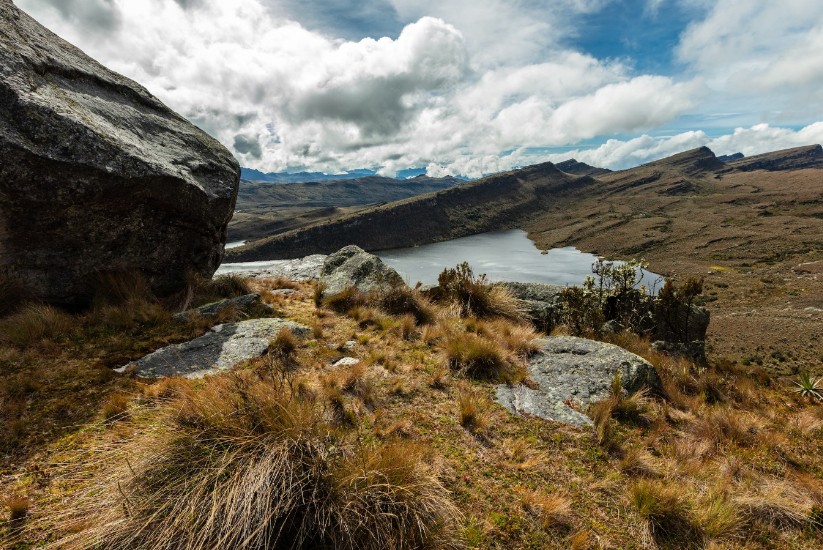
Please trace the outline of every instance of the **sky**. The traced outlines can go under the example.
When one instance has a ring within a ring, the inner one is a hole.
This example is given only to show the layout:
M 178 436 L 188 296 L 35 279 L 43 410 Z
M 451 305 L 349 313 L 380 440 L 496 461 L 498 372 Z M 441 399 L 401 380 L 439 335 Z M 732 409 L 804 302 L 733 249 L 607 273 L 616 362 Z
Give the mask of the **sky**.
M 365 167 L 389 176 L 403 170 L 423 168 L 432 176 L 455 175 L 475 177 L 535 163 L 573 158 L 600 167 L 620 170 L 705 144 L 718 154 L 754 154 L 823 141 L 823 4 L 820 0 L 82 0 L 14 0 L 19 7 L 105 65 L 139 82 L 158 98 L 225 144 L 244 166 L 268 172 L 305 171 L 336 173 Z

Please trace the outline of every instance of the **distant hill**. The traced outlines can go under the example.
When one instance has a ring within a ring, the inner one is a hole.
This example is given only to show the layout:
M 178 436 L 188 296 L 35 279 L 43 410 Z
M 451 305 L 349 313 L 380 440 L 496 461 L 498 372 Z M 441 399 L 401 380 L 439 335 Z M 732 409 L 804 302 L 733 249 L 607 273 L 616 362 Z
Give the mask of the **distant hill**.
M 452 177 L 434 178 L 421 175 L 407 179 L 397 179 L 378 176 L 369 176 L 351 179 L 312 181 L 299 183 L 277 184 L 273 182 L 241 180 L 236 207 L 236 212 L 229 226 L 229 241 L 249 240 L 305 226 L 320 220 L 328 220 L 357 211 L 366 207 L 447 189 L 462 184 L 464 180 Z
M 257 170 L 243 167 L 241 170 L 241 179 L 249 181 L 276 183 L 297 183 L 315 181 L 324 181 L 341 180 L 372 176 L 376 175 L 376 171 L 364 169 L 353 170 L 340 174 L 327 174 L 320 172 L 272 173 L 265 173 Z
M 730 155 L 723 155 L 717 157 L 719 161 L 726 163 L 738 160 L 743 159 L 744 157 L 743 153 L 738 152 Z
M 743 171 L 762 170 L 775 171 L 794 170 L 804 168 L 823 168 L 823 147 L 818 144 L 779 151 L 748 157 L 742 157 L 729 161 L 728 165 L 734 169 Z

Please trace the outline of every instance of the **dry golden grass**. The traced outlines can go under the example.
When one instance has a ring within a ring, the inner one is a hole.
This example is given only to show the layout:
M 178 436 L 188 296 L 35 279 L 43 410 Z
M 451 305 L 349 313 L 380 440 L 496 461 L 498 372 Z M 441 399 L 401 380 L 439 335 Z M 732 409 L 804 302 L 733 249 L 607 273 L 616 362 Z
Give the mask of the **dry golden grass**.
M 420 539 L 383 530 L 383 516 L 373 521 L 375 503 L 392 503 L 389 514 L 412 507 L 427 509 L 382 488 L 388 473 L 366 464 L 401 464 L 397 454 L 418 456 L 406 470 L 442 484 L 436 494 L 458 504 L 463 518 L 444 512 L 444 530 L 431 527 L 430 547 L 464 544 L 475 548 L 620 548 L 646 544 L 679 549 L 697 543 L 734 548 L 819 548 L 823 542 L 814 522 L 820 517 L 823 444 L 818 425 L 823 417 L 809 402 L 791 394 L 790 382 L 761 376 L 756 369 L 716 360 L 702 367 L 658 354 L 637 336 L 612 335 L 657 366 L 667 395 L 621 395 L 607 408 L 608 452 L 593 442 L 590 430 L 514 416 L 490 401 L 493 380 L 464 377 L 448 368 L 443 347 L 448 339 L 465 336 L 488 341 L 511 366 L 522 369 L 534 332 L 506 319 L 461 317 L 447 305 L 434 305 L 435 321 L 404 335 L 405 313 L 391 314 L 370 303 L 343 315 L 312 305 L 311 284 L 300 284 L 298 293 L 286 299 L 270 295 L 284 316 L 321 331 L 292 350 L 288 371 L 274 352 L 241 368 L 237 379 L 224 375 L 199 381 L 169 380 L 150 383 L 111 375 L 109 369 L 168 343 L 193 337 L 205 324 L 136 320 L 129 329 L 113 329 L 86 316 L 73 316 L 76 332 L 39 341 L 34 349 L 0 344 L 0 415 L 19 435 L 14 458 L 0 463 L 0 493 L 28 495 L 32 504 L 19 538 L 31 546 L 47 546 L 61 540 L 81 547 L 106 532 L 116 544 L 153 547 L 149 537 L 180 531 L 183 543 L 212 545 L 214 536 L 236 537 L 251 523 L 270 533 L 281 517 L 301 517 L 330 536 L 338 537 L 323 517 L 358 517 L 376 527 L 384 547 L 421 547 Z M 545 528 L 536 504 L 523 506 L 523 493 L 541 496 L 561 495 L 575 506 L 570 526 Z M 128 422 L 105 423 L 99 408 L 111 394 L 130 395 Z M 318 496 L 312 511 L 258 496 L 289 495 L 294 486 Z M 364 360 L 357 368 L 331 368 L 349 339 L 358 342 L 349 353 Z M 644 508 L 632 504 L 634 487 L 650 482 L 653 504 Z M 333 494 L 316 489 L 305 465 L 324 477 Z M 137 480 L 171 480 L 167 493 Z M 92 411 L 90 415 L 65 414 L 75 403 Z M 0 522 L 0 546 L 14 532 Z M 182 439 L 186 454 L 171 445 L 172 434 Z M 674 505 L 661 488 L 677 488 Z M 401 495 L 420 495 L 399 483 Z M 341 535 L 342 546 L 362 543 Z M 253 284 L 258 293 L 272 283 Z M 271 515 L 271 522 L 260 521 L 259 513 Z M 241 500 L 249 514 L 237 512 Z M 284 483 L 277 471 L 296 483 Z
M 442 348 L 450 368 L 473 379 L 509 382 L 518 382 L 522 377 L 522 369 L 518 369 L 506 356 L 506 351 L 494 340 L 470 333 L 451 333 L 442 344 Z
M 109 423 L 128 419 L 128 409 L 130 400 L 127 395 L 120 393 L 114 393 L 109 396 L 103 405 L 102 412 L 104 420 Z

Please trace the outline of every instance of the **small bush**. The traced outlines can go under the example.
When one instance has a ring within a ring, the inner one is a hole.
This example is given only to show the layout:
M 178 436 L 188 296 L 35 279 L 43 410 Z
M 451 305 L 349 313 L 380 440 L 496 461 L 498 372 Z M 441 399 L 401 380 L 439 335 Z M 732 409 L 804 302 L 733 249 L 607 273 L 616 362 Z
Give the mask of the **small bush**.
M 647 264 L 641 260 L 631 260 L 624 263 L 620 263 L 597 260 L 592 266 L 593 276 L 588 276 L 582 287 L 569 287 L 559 294 L 558 321 L 567 326 L 572 335 L 582 336 L 600 333 L 603 325 L 606 321 L 614 321 L 619 326 L 638 333 L 643 333 L 651 329 L 654 298 L 648 288 L 642 284 Z

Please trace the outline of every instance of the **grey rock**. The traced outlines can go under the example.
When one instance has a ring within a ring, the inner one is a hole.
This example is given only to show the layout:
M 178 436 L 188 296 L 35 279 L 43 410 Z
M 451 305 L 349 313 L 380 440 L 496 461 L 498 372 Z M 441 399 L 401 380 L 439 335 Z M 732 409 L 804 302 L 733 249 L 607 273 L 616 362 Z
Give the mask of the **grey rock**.
M 308 328 L 293 322 L 281 319 L 254 319 L 237 323 L 218 325 L 205 335 L 187 342 L 162 348 L 140 359 L 115 370 L 117 372 L 132 372 L 141 378 L 158 378 L 176 376 L 191 378 L 199 378 L 215 372 L 227 370 L 243 361 L 261 356 L 269 349 L 270 341 L 284 328 L 301 337 L 310 333 Z
M 235 307 L 241 310 L 246 311 L 255 308 L 265 310 L 270 314 L 273 310 L 270 306 L 262 302 L 259 294 L 249 294 L 241 296 L 226 299 L 211 303 L 174 315 L 174 320 L 185 320 L 188 316 L 193 314 L 208 317 L 216 316 L 229 307 Z
M 325 285 L 324 296 L 336 294 L 350 287 L 354 287 L 361 291 L 366 292 L 392 286 L 405 284 L 399 274 L 392 268 L 387 265 L 378 257 L 354 245 L 350 245 L 327 257 L 322 268 L 320 282 Z
M 253 278 L 276 278 L 281 277 L 293 281 L 302 282 L 320 279 L 323 265 L 328 255 L 316 254 L 300 258 L 289 260 L 275 260 L 260 262 L 252 262 L 230 263 L 221 265 L 216 274 L 218 275 L 235 274 L 239 273 L 245 276 Z
M 509 291 L 512 295 L 521 300 L 543 302 L 549 304 L 554 304 L 558 298 L 559 294 L 565 289 L 562 286 L 539 283 L 507 282 L 494 283 L 504 288 Z
M 331 366 L 336 367 L 344 367 L 357 365 L 361 362 L 360 359 L 349 357 L 344 357 L 336 362 Z
M 0 269 L 22 279 L 46 301 L 79 307 L 91 301 L 95 279 L 102 271 L 142 272 L 156 292 L 167 293 L 183 288 L 187 272 L 211 277 L 221 262 L 228 223 L 232 215 L 239 183 L 239 165 L 225 147 L 163 104 L 140 85 L 104 67 L 73 46 L 52 33 L 7 0 L 0 0 L 0 235 Z
M 608 397 L 612 381 L 616 373 L 620 372 L 624 392 L 631 393 L 646 387 L 659 392 L 661 388 L 660 380 L 653 366 L 642 358 L 617 346 L 581 338 L 564 336 L 539 339 L 540 349 L 529 361 L 528 370 L 530 377 L 538 387 L 500 385 L 496 389 L 496 400 L 513 413 L 533 416 L 578 426 L 591 425 L 591 420 L 582 413 L 589 405 Z M 574 403 L 577 409 L 571 407 L 566 403 Z

